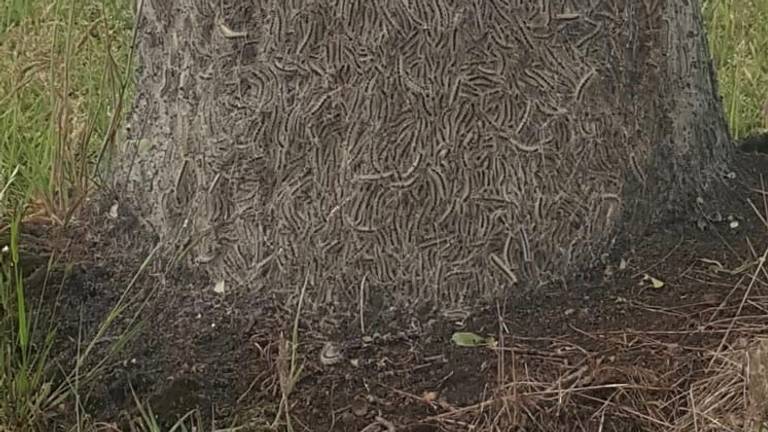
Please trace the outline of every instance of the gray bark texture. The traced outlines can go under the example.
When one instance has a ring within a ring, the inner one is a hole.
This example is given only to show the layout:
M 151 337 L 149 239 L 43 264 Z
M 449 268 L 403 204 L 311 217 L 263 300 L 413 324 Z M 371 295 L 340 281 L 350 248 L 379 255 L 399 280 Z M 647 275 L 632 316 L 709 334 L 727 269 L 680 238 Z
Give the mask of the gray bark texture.
M 565 277 L 594 264 L 623 234 L 640 232 L 646 223 L 690 213 L 698 197 L 716 189 L 734 151 L 723 117 L 697 0 L 250 0 L 144 0 L 140 7 L 138 92 L 121 161 L 120 186 L 147 224 L 189 265 L 204 267 L 213 280 L 260 292 L 294 292 L 307 278 L 309 299 L 317 304 L 332 301 L 435 301 L 441 304 L 464 304 Z

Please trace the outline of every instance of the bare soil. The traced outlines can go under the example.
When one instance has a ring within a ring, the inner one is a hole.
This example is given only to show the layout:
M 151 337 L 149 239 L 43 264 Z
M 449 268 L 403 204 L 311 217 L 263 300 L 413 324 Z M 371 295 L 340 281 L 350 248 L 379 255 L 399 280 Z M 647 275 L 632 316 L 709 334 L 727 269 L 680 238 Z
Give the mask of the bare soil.
M 768 225 L 764 224 L 766 191 L 759 174 L 768 173 L 768 157 L 740 154 L 732 193 L 718 198 L 720 213 L 695 223 L 686 219 L 652 227 L 637 244 L 621 244 L 601 265 L 571 279 L 528 292 L 514 292 L 492 304 L 469 305 L 465 310 L 440 311 L 427 305 L 366 311 L 361 325 L 359 314 L 346 308 L 304 306 L 299 323 L 297 356 L 303 369 L 287 403 L 294 431 L 344 431 L 543 430 L 664 430 L 692 408 L 685 396 L 697 379 L 711 373 L 710 354 L 742 345 L 768 328 L 768 315 L 757 300 L 768 294 L 765 272 L 758 271 L 758 259 L 768 247 Z M 281 392 L 290 362 L 280 345 L 291 340 L 298 296 L 275 292 L 273 298 L 240 292 L 216 293 L 201 272 L 167 264 L 169 260 L 153 260 L 131 286 L 131 282 L 155 243 L 126 208 L 119 207 L 117 220 L 107 217 L 111 200 L 93 207 L 80 226 L 45 231 L 51 249 L 60 250 L 75 266 L 52 274 L 44 293 L 39 284 L 28 289 L 56 307 L 59 340 L 54 357 L 63 370 L 70 370 L 78 341 L 89 342 L 128 286 L 127 309 L 98 343 L 89 366 L 109 352 L 110 342 L 137 317 L 142 324 L 132 341 L 108 363 L 106 373 L 83 391 L 83 404 L 94 417 L 124 427 L 137 415 L 131 389 L 168 425 L 191 409 L 199 409 L 203 417 L 221 427 L 245 423 L 256 431 L 273 421 L 279 410 Z M 495 337 L 496 347 L 458 347 L 450 339 L 457 330 Z M 65 424 L 72 410 L 64 406 L 58 423 Z M 646 274 L 665 284 L 656 288 Z

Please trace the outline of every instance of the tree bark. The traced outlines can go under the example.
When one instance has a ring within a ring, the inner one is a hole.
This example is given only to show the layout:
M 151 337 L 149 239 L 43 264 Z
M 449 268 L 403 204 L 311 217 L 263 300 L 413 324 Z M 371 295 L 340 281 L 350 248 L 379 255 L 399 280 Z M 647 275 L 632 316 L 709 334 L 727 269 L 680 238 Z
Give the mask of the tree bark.
M 281 1 L 199 0 L 144 0 L 140 11 L 139 80 L 127 145 L 122 153 L 120 185 L 150 227 L 191 265 L 204 266 L 213 279 L 255 290 L 292 290 L 308 277 L 310 298 L 317 303 L 332 301 L 436 301 L 442 304 L 465 303 L 565 277 L 594 264 L 621 236 L 640 233 L 646 224 L 693 214 L 707 194 L 715 193 L 733 152 L 704 35 L 698 1 L 660 0 L 483 1 L 435 0 L 373 1 L 351 0 Z

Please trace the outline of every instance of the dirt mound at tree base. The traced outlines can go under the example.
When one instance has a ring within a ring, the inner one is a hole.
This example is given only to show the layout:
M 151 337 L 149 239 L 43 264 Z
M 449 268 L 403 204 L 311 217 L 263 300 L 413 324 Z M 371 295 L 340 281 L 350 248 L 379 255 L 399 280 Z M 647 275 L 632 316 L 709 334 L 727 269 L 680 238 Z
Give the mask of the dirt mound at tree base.
M 768 173 L 766 158 L 741 155 L 737 172 L 740 194 L 724 196 L 717 206 L 723 214 L 698 225 L 686 220 L 655 227 L 637 244 L 618 245 L 623 254 L 606 257 L 606 265 L 568 281 L 525 293 L 514 293 L 496 304 L 442 312 L 425 306 L 364 311 L 362 328 L 357 307 L 315 308 L 305 304 L 299 319 L 296 358 L 301 370 L 285 404 L 294 430 L 322 431 L 457 430 L 603 430 L 721 430 L 724 423 L 736 428 L 747 415 L 762 415 L 762 407 L 750 405 L 748 395 L 759 396 L 759 386 L 748 388 L 750 367 L 764 360 L 752 341 L 768 330 L 768 277 L 759 260 L 768 246 L 768 229 L 755 210 L 766 217 L 759 173 Z M 144 325 L 82 400 L 96 419 L 113 421 L 127 428 L 128 419 L 137 415 L 129 383 L 142 401 L 149 401 L 162 423 L 169 424 L 194 407 L 219 427 L 249 423 L 251 430 L 263 430 L 281 411 L 282 390 L 289 386 L 292 327 L 301 288 L 264 299 L 245 292 L 216 293 L 214 284 L 192 270 L 180 272 L 165 259 L 143 262 L 152 250 L 153 237 L 143 235 L 128 211 L 116 220 L 108 219 L 109 206 L 91 213 L 88 225 L 65 235 L 87 243 L 68 252 L 78 265 L 61 287 L 57 360 L 66 371 L 79 338 L 88 342 L 129 285 L 125 311 L 94 347 L 93 362 L 109 351 L 111 342 L 137 313 Z M 450 340 L 456 330 L 496 337 L 497 347 L 458 347 Z M 144 263 L 144 271 L 130 283 Z

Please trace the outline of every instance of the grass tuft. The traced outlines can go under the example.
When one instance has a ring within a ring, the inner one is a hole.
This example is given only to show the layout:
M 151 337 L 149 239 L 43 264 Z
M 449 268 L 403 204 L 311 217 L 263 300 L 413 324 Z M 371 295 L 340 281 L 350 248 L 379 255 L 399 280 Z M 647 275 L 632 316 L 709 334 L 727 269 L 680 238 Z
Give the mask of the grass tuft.
M 123 115 L 123 101 L 130 96 L 131 83 L 126 80 L 129 65 L 132 24 L 131 0 L 64 0 L 53 2 L 34 0 L 0 0 L 0 53 L 0 172 L 11 172 L 16 166 L 20 167 L 18 178 L 7 193 L 15 201 L 28 199 L 26 214 L 57 223 L 65 223 L 94 186 L 95 161 L 101 149 L 114 147 L 115 132 Z
M 76 391 L 70 378 L 75 374 L 79 383 L 92 377 L 106 358 L 93 369 L 71 372 L 63 381 L 54 379 L 60 372 L 50 358 L 51 347 L 57 339 L 55 328 L 36 328 L 37 321 L 55 323 L 55 315 L 40 321 L 38 313 L 52 308 L 30 304 L 22 270 L 25 264 L 19 251 L 27 245 L 18 244 L 23 220 L 65 225 L 97 183 L 97 157 L 112 147 L 123 116 L 124 101 L 131 96 L 130 61 L 133 26 L 132 0 L 0 0 L 0 236 L 8 241 L 0 242 L 0 338 L 0 430 L 29 431 L 50 430 L 50 420 Z M 78 368 L 88 351 L 78 358 Z M 46 274 L 54 263 L 49 261 Z
M 718 75 L 719 85 L 725 112 L 733 137 L 737 139 L 759 131 L 768 130 L 768 26 L 768 0 L 703 0 L 703 9 L 711 50 Z

